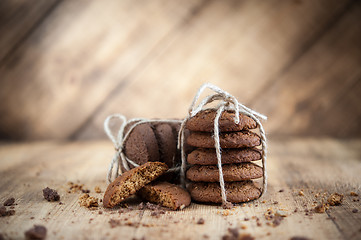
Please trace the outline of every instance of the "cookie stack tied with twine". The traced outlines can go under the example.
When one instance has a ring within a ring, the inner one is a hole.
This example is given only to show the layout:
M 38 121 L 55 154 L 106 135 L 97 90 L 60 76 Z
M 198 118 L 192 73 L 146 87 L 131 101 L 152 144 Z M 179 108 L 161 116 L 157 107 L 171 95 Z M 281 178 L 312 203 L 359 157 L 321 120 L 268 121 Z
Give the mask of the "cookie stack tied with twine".
M 107 117 L 104 123 L 104 130 L 113 143 L 115 148 L 115 153 L 109 167 L 107 179 L 109 184 L 111 182 L 121 174 L 148 162 L 161 162 L 166 163 L 169 169 L 163 178 L 172 182 L 179 176 L 179 170 L 180 156 L 177 150 L 177 136 L 181 124 L 181 120 L 171 119 L 152 119 L 136 118 L 127 120 L 125 116 L 120 114 L 114 114 Z M 120 124 L 119 130 L 115 133 L 111 130 L 111 121 L 118 120 Z
M 178 143 L 181 150 L 182 163 L 181 172 L 181 179 L 183 184 L 189 181 L 188 188 L 193 200 L 200 202 L 205 202 L 222 203 L 223 207 L 230 208 L 233 203 L 245 202 L 256 199 L 266 192 L 267 185 L 266 164 L 266 139 L 264 129 L 259 119 L 265 120 L 266 117 L 238 103 L 237 99 L 233 96 L 219 88 L 210 84 L 203 84 L 197 93 L 191 105 L 188 117 L 184 119 L 181 126 Z M 208 88 L 216 93 L 204 98 L 197 106 L 195 105 L 203 91 Z M 197 148 L 187 156 L 183 148 L 186 143 Z M 261 190 L 253 180 L 263 177 L 262 186 Z M 210 108 L 205 108 L 206 105 L 215 101 L 219 102 L 217 106 Z M 185 129 L 189 129 L 191 133 L 186 139 L 185 137 Z M 261 159 L 262 167 L 252 162 Z M 253 131 L 249 131 L 258 128 L 259 135 Z M 187 163 L 193 165 L 187 170 Z

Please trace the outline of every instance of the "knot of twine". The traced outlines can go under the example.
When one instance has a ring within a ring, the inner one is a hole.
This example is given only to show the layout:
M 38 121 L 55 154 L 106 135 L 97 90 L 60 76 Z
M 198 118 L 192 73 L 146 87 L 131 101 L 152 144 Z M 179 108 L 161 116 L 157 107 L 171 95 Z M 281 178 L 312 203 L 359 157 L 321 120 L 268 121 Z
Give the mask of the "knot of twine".
M 219 120 L 223 111 L 231 110 L 235 112 L 234 121 L 237 125 L 240 122 L 239 113 L 241 113 L 248 116 L 254 120 L 259 128 L 261 140 L 261 145 L 263 177 L 263 185 L 260 197 L 267 191 L 267 175 L 266 168 L 267 146 L 265 132 L 260 120 L 266 120 L 267 117 L 239 103 L 236 98 L 227 92 L 210 83 L 205 83 L 200 87 L 191 104 L 188 113 L 188 115 L 182 122 L 178 136 L 178 148 L 181 152 L 181 166 L 180 170 L 181 180 L 181 184 L 185 187 L 186 156 L 184 149 L 185 134 L 184 133 L 186 122 L 202 110 L 204 110 L 204 106 L 210 103 L 218 100 L 219 104 L 214 108 L 207 108 L 209 109 L 213 109 L 217 111 L 214 121 L 214 138 L 217 160 L 217 164 L 219 172 L 219 181 L 221 190 L 222 204 L 225 207 L 232 205 L 227 199 L 222 167 L 221 156 L 221 150 L 219 138 Z M 207 88 L 215 92 L 215 93 L 206 97 L 197 105 L 196 104 L 203 91 Z
M 104 122 L 104 128 L 105 132 L 110 139 L 113 143 L 115 148 L 115 153 L 113 157 L 109 166 L 107 177 L 108 184 L 109 183 L 120 175 L 121 171 L 120 165 L 121 163 L 125 170 L 129 171 L 130 169 L 129 163 L 134 167 L 138 167 L 139 165 L 125 155 L 125 143 L 128 138 L 135 127 L 141 124 L 146 123 L 180 123 L 180 120 L 169 120 L 167 119 L 153 120 L 141 118 L 137 118 L 131 119 L 127 121 L 126 117 L 121 114 L 115 114 L 108 116 Z M 110 127 L 110 122 L 114 119 L 121 120 L 121 124 L 117 133 L 118 134 L 114 134 Z M 135 123 L 126 131 L 128 132 L 124 133 L 125 128 L 128 123 Z M 167 171 L 179 171 L 181 167 L 173 167 Z M 113 170 L 115 164 L 115 175 Z

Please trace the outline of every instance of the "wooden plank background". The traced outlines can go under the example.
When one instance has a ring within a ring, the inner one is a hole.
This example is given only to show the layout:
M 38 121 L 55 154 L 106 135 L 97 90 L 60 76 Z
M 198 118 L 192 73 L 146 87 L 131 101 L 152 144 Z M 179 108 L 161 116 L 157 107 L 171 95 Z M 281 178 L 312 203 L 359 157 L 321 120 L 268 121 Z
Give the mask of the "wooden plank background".
M 308 136 L 361 137 L 361 43 L 361 1 L 344 1 L 330 0 L 313 1 L 307 0 L 279 1 L 210 1 L 192 0 L 179 2 L 162 0 L 152 1 L 139 0 L 105 1 L 47 1 L 3 0 L 0 4 L 0 138 L 7 140 L 70 139 L 94 139 L 105 138 L 102 128 L 102 123 L 107 115 L 114 113 L 122 113 L 129 117 L 158 117 L 163 118 L 184 117 L 193 96 L 200 85 L 205 82 L 211 82 L 235 95 L 239 101 L 270 117 L 265 127 L 270 136 Z

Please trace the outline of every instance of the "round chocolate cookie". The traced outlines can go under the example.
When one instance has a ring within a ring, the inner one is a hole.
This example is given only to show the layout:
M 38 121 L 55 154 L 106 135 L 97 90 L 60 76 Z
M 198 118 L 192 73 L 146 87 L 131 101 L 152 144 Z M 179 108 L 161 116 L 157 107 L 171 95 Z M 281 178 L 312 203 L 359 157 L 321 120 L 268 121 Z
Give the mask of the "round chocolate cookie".
M 235 124 L 234 119 L 235 113 L 232 111 L 224 111 L 221 115 L 219 122 L 219 128 L 221 132 L 239 131 L 247 129 L 253 129 L 257 127 L 257 123 L 251 118 L 243 114 L 239 113 L 240 122 L 237 124 Z M 208 109 L 202 111 L 198 113 L 193 117 L 187 121 L 186 126 L 189 130 L 193 131 L 197 131 L 214 132 L 214 121 L 216 114 L 216 110 L 212 109 Z
M 133 129 L 125 143 L 125 155 L 131 160 L 140 165 L 145 163 L 149 161 L 159 161 L 160 158 L 158 144 L 154 131 L 149 123 L 145 123 L 138 125 Z
M 259 198 L 261 191 L 250 179 L 246 181 L 238 182 L 233 182 L 225 183 L 226 190 L 227 194 L 227 200 L 233 203 L 237 203 L 250 201 Z M 205 202 L 220 203 L 222 202 L 221 191 L 219 183 L 213 183 L 193 182 L 189 187 L 189 189 L 192 199 L 199 202 Z
M 260 145 L 261 143 L 260 137 L 255 133 L 248 131 L 239 131 L 241 132 L 220 133 L 219 138 L 221 148 L 233 148 L 254 147 Z M 213 136 L 211 133 L 203 132 L 191 132 L 190 136 L 187 139 L 187 143 L 192 146 L 196 147 L 207 148 L 215 148 L 214 144 L 215 145 Z
M 177 144 L 176 137 L 174 136 L 172 127 L 168 124 L 166 123 L 162 123 L 164 124 L 157 124 L 154 129 L 155 135 L 158 141 L 158 145 L 160 153 L 160 161 L 166 163 L 171 169 L 174 165 L 174 164 L 177 148 Z
M 253 148 L 245 148 L 241 149 L 223 149 L 222 152 L 221 159 L 223 164 L 236 163 L 248 162 L 253 161 L 260 160 L 262 156 L 260 150 Z M 189 164 L 210 165 L 214 165 L 218 162 L 215 149 L 198 148 L 193 151 L 187 156 L 187 161 Z
M 239 163 L 241 164 L 236 164 L 222 165 L 222 169 L 224 181 L 228 182 L 232 182 L 246 180 L 261 178 L 263 174 L 262 167 L 259 166 L 253 163 Z M 200 165 L 194 165 L 187 171 L 186 175 L 189 180 L 196 182 L 219 182 L 219 168 L 215 165 L 204 166 Z

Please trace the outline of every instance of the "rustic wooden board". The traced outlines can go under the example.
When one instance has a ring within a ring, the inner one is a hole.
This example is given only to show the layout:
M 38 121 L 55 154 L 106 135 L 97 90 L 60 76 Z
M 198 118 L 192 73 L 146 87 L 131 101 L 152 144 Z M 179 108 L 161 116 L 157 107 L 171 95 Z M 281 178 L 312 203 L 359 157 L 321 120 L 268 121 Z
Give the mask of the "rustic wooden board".
M 361 179 L 361 140 L 351 140 L 313 139 L 300 139 L 271 140 L 268 164 L 269 174 L 269 191 L 262 199 L 241 206 L 237 206 L 232 210 L 224 210 L 217 206 L 194 204 L 179 212 L 169 211 L 158 218 L 151 216 L 150 210 L 135 210 L 128 213 L 119 214 L 118 209 L 106 210 L 100 207 L 104 214 L 99 215 L 97 210 L 90 210 L 79 206 L 77 199 L 81 193 L 67 193 L 67 181 L 81 182 L 91 190 L 91 195 L 101 198 L 102 194 L 94 193 L 94 187 L 99 185 L 103 191 L 106 186 L 105 178 L 107 167 L 113 153 L 113 148 L 110 142 L 89 142 L 55 143 L 44 142 L 16 144 L 0 144 L 0 203 L 11 197 L 16 197 L 15 216 L 0 217 L 0 233 L 10 238 L 18 239 L 23 237 L 24 231 L 36 224 L 42 224 L 48 228 L 48 239 L 139 239 L 143 236 L 147 239 L 206 239 L 205 234 L 211 239 L 220 239 L 231 228 L 238 228 L 241 233 L 249 233 L 257 239 L 288 239 L 293 236 L 301 236 L 317 239 L 361 239 L 361 215 L 360 196 L 352 197 L 348 194 L 353 191 L 361 195 L 360 183 Z M 335 192 L 344 194 L 343 205 L 330 208 L 326 213 L 306 215 L 305 209 L 312 209 L 321 199 L 314 196 L 319 192 L 329 194 Z M 264 214 L 268 208 L 283 209 L 288 214 L 278 227 L 267 226 Z M 63 205 L 48 202 L 42 198 L 42 189 L 47 186 L 54 188 L 59 191 Z M 120 220 L 123 225 L 112 228 L 108 222 L 111 219 Z M 258 226 L 252 216 L 259 217 L 262 226 Z M 202 225 L 196 224 L 199 218 L 204 218 L 206 222 Z M 125 226 L 128 221 L 140 226 Z M 304 196 L 297 195 L 302 188 Z M 359 213 L 352 213 L 352 209 L 358 209 Z M 358 203 L 352 200 L 358 198 Z M 250 218 L 249 222 L 243 219 Z

